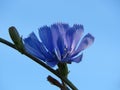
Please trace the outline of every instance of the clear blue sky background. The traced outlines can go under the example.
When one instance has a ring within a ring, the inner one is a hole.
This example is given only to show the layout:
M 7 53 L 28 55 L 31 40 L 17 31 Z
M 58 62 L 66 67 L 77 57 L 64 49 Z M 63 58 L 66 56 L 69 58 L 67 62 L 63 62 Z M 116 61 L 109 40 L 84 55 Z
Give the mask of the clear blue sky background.
M 37 29 L 41 26 L 45 25 L 49 25 L 56 22 L 63 22 L 68 23 L 71 25 L 75 23 L 79 24 L 83 24 L 85 29 L 85 34 L 89 32 L 95 37 L 95 41 L 93 45 L 84 51 L 84 56 L 82 62 L 78 64 L 72 63 L 69 67 L 70 71 L 69 78 L 80 90 L 120 90 L 120 34 L 120 0 L 0 0 L 0 37 L 4 38 L 11 41 L 9 37 L 8 30 L 9 26 L 16 26 L 20 33 L 24 37 L 26 37 L 33 31 L 37 32 Z M 10 48 L 0 43 L 0 90 L 58 90 L 58 88 L 50 84 L 45 78 L 49 75 L 54 75 L 49 72 L 45 69 L 29 59 L 25 56 Z

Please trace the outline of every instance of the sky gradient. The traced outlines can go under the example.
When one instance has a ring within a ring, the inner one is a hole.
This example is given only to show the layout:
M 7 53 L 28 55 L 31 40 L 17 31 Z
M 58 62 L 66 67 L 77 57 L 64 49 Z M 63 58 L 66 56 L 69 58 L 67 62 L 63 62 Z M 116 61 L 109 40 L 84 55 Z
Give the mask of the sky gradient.
M 27 37 L 33 30 L 37 34 L 38 28 L 45 25 L 50 25 L 57 22 L 61 22 L 68 23 L 72 26 L 74 24 L 80 24 L 84 25 L 85 33 L 83 34 L 91 33 L 95 38 L 94 44 L 84 51 L 83 59 L 79 64 L 73 63 L 69 66 L 70 73 L 68 78 L 81 90 L 120 90 L 120 46 L 120 36 L 119 38 L 120 32 L 120 0 L 0 0 L 0 37 L 5 39 L 11 41 L 8 32 L 8 28 L 11 26 L 15 26 L 19 31 L 23 38 Z M 58 90 L 58 88 L 50 84 L 45 78 L 49 75 L 55 76 L 42 67 L 25 56 L 16 51 L 9 47 L 0 43 L 0 90 Z

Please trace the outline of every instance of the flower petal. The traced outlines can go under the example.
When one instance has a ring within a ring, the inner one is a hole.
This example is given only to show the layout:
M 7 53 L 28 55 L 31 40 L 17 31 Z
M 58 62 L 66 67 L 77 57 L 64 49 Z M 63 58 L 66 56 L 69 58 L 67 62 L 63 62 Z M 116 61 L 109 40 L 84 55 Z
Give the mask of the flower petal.
M 39 46 L 41 51 L 41 52 L 46 58 L 46 60 L 53 59 L 52 53 L 48 51 L 47 50 L 43 44 L 41 42 Z
M 78 63 L 82 60 L 83 54 L 84 53 L 80 54 L 70 59 L 69 62 L 74 62 Z
M 40 42 L 39 41 L 34 33 L 31 33 L 29 37 L 24 39 L 24 45 L 27 52 L 35 56 L 40 59 L 45 60 L 45 58 L 43 54 L 42 55 L 39 45 L 40 47 Z
M 67 24 L 58 23 L 57 26 L 58 24 L 58 29 L 63 40 L 64 45 L 67 49 L 68 45 L 66 37 L 66 33 L 69 29 L 69 25 Z
M 66 33 L 69 28 L 69 25 L 67 24 L 58 23 L 56 24 L 51 25 L 51 29 L 53 38 L 53 42 L 56 49 L 58 47 L 57 44 L 58 38 L 61 37 L 63 38 L 63 43 L 64 41 L 65 46 L 67 46 L 66 37 Z
M 67 47 L 70 49 L 71 53 L 74 51 L 82 35 L 84 31 L 83 26 L 81 25 L 74 25 L 73 27 L 68 30 L 66 34 L 67 42 L 69 46 Z
M 91 45 L 94 41 L 94 38 L 91 34 L 87 33 L 89 34 L 85 35 L 78 47 L 76 51 L 75 50 L 74 55 L 76 55 L 81 51 L 85 49 Z
M 65 51 L 64 51 L 67 46 L 66 35 L 67 30 L 69 29 L 69 25 L 67 24 L 58 23 L 56 24 L 51 25 L 51 30 L 53 38 L 54 47 L 57 49 L 58 49 L 58 54 L 60 51 L 60 53 L 63 58 L 63 55 Z
M 63 38 L 60 36 L 57 41 L 57 45 L 60 52 L 61 56 L 63 56 L 64 52 L 65 45 L 64 44 Z
M 58 49 L 56 49 L 54 50 L 55 56 L 57 59 L 58 60 L 60 61 L 61 59 L 61 55 Z
M 51 67 L 53 67 L 58 64 L 59 61 L 55 59 L 54 61 L 54 59 L 50 61 L 45 62 Z
M 51 30 L 53 39 L 53 43 L 55 48 L 59 48 L 57 46 L 57 42 L 58 38 L 60 35 L 59 31 L 58 30 L 58 26 L 57 28 L 56 24 L 52 24 L 54 25 L 51 25 Z
M 45 61 L 45 57 L 39 52 L 27 44 L 24 45 L 27 52 L 36 57 L 39 59 L 43 60 L 44 61 Z
M 50 27 L 45 26 L 39 29 L 39 34 L 40 38 L 42 41 L 42 42 L 49 51 L 52 52 L 54 50 L 53 41 L 52 35 Z

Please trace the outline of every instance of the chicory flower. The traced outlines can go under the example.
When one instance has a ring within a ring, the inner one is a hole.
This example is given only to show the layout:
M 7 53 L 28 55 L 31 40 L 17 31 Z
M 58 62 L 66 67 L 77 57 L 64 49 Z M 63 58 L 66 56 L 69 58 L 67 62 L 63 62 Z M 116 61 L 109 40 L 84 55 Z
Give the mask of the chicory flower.
M 59 23 L 57 23 L 50 26 L 44 26 L 40 28 L 39 27 L 38 33 L 39 31 L 39 40 L 33 31 L 28 37 L 24 39 L 24 46 L 26 51 L 32 55 L 45 62 L 50 66 L 53 67 L 59 63 L 59 62 L 64 63 L 70 63 L 74 62 L 79 63 L 82 59 L 83 54 L 82 51 L 92 44 L 94 41 L 94 37 L 90 34 L 89 33 L 82 38 L 82 41 L 81 38 L 84 31 L 83 25 L 74 24 L 71 28 L 68 24 Z

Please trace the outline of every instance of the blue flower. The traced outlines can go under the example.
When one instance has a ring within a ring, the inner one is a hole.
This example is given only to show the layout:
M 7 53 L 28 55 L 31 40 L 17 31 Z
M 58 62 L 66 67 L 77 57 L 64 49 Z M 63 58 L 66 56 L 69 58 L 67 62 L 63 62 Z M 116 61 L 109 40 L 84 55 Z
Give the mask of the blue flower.
M 81 60 L 83 55 L 81 51 L 82 51 L 92 44 L 94 41 L 94 37 L 90 34 L 89 33 L 82 38 L 82 41 L 81 38 L 84 31 L 83 26 L 81 25 L 76 24 L 71 27 L 67 24 L 59 23 L 57 23 L 50 26 L 51 27 L 46 26 L 40 27 L 38 31 L 39 31 L 39 40 L 33 31 L 28 37 L 24 39 L 24 45 L 27 52 L 41 60 L 42 60 L 48 64 L 48 65 L 52 67 L 56 65 L 60 62 L 67 63 L 75 62 L 79 63 Z M 80 41 L 81 39 L 81 43 Z

